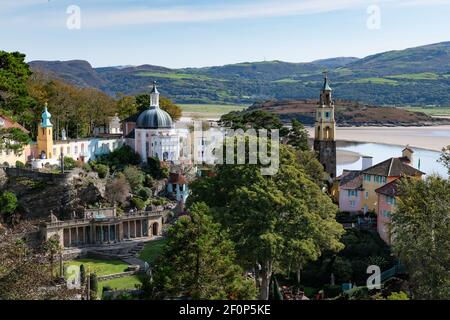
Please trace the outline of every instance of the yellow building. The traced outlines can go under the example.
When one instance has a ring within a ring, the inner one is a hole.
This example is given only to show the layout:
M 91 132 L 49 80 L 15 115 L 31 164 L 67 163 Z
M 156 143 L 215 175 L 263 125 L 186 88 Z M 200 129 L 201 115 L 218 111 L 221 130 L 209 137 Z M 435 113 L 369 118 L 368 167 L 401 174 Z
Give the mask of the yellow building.
M 54 155 L 53 152 L 53 126 L 50 121 L 51 115 L 47 109 L 47 104 L 45 104 L 45 109 L 42 115 L 42 122 L 39 124 L 37 142 L 38 150 L 38 154 L 40 159 L 52 159 Z

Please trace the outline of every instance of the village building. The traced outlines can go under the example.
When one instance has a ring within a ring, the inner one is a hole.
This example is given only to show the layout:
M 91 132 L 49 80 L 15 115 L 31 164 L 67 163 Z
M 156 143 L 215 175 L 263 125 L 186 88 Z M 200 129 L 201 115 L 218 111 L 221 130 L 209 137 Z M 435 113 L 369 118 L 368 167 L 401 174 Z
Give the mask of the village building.
M 126 144 L 130 146 L 133 150 L 140 155 L 143 163 L 146 163 L 150 157 L 154 157 L 164 161 L 176 163 L 186 163 L 191 161 L 191 136 L 188 128 L 176 128 L 171 117 L 168 113 L 160 108 L 159 101 L 159 93 L 155 81 L 150 94 L 150 100 L 149 107 L 141 113 L 132 116 L 122 121 L 123 132 Z
M 9 150 L 5 149 L 5 150 L 0 149 L 0 165 L 16 166 L 15 165 L 17 161 L 22 163 L 26 163 L 28 159 L 31 155 L 32 146 L 27 144 L 21 152 L 16 152 Z M 0 115 L 0 130 L 5 129 L 16 128 L 21 130 L 26 133 L 30 132 L 12 119 L 4 115 Z
M 402 153 L 402 157 L 392 158 L 388 159 L 377 164 L 366 168 L 364 166 L 367 162 L 363 162 L 363 166 L 362 170 L 344 170 L 341 176 L 338 177 L 339 187 L 339 209 L 343 212 L 360 213 L 358 212 L 366 213 L 370 211 L 378 212 L 378 196 L 375 190 L 403 176 L 420 178 L 424 173 L 412 167 L 414 151 L 407 146 Z
M 399 196 L 400 192 L 399 188 L 400 184 L 400 179 L 396 179 L 375 190 L 377 194 L 378 200 L 377 223 L 377 231 L 381 238 L 389 245 L 391 244 L 391 232 L 390 228 L 391 218 L 392 214 L 395 212 L 397 205 L 397 197 Z
M 55 236 L 59 241 L 62 248 L 79 247 L 84 247 L 106 245 L 123 242 L 129 240 L 149 240 L 162 234 L 163 216 L 164 210 L 154 211 L 132 211 L 118 215 L 116 208 L 104 208 L 100 209 L 85 209 L 83 216 L 79 217 L 74 216 L 68 220 L 58 220 L 55 215 L 51 214 L 49 220 L 40 224 L 40 232 L 43 240 L 47 240 Z

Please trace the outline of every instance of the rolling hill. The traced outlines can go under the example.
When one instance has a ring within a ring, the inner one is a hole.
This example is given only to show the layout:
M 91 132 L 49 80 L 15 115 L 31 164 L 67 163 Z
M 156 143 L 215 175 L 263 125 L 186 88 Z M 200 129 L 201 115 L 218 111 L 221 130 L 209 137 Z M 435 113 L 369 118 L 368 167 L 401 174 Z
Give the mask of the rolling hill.
M 148 90 L 148 85 L 154 80 L 158 81 L 164 94 L 178 103 L 240 103 L 251 104 L 257 101 L 284 99 L 316 99 L 322 82 L 322 72 L 328 68 L 336 98 L 378 105 L 450 105 L 450 41 L 408 49 L 381 53 L 360 59 L 349 57 L 334 58 L 304 63 L 290 63 L 279 61 L 249 62 L 213 67 L 173 69 L 152 65 L 92 68 L 88 62 L 79 60 L 69 61 L 30 61 L 31 68 L 48 73 L 77 85 L 95 87 L 111 95 L 119 93 L 136 94 Z

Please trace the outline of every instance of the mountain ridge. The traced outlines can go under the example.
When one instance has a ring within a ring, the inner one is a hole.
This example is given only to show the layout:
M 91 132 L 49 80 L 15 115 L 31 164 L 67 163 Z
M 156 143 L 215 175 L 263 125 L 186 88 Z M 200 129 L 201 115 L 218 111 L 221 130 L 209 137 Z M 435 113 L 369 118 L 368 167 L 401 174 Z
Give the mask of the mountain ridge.
M 316 98 L 321 85 L 324 69 L 328 70 L 335 94 L 338 98 L 380 105 L 450 105 L 450 41 L 400 50 L 395 50 L 379 53 L 362 58 L 348 57 L 340 57 L 297 63 L 278 61 L 245 62 L 220 66 L 175 69 L 148 64 L 138 66 L 108 67 L 93 68 L 87 61 L 80 60 L 60 61 L 33 61 L 29 63 L 32 69 L 51 74 L 78 86 L 90 86 L 101 90 L 113 96 L 119 93 L 134 94 L 145 92 L 152 81 L 157 80 L 164 94 L 179 103 L 240 103 L 251 104 L 257 101 L 285 99 L 305 99 Z

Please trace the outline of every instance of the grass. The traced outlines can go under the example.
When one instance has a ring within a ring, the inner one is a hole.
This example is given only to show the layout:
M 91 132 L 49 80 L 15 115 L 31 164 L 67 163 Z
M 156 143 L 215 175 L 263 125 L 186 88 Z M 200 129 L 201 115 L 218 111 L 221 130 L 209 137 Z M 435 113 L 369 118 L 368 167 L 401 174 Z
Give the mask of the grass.
M 146 243 L 142 251 L 140 252 L 139 257 L 142 260 L 146 261 L 152 264 L 155 260 L 161 253 L 166 244 L 167 240 L 165 239 L 160 239 L 158 240 L 151 241 L 147 243 Z
M 128 268 L 128 264 L 124 263 L 123 261 L 117 260 L 109 260 L 87 259 L 79 259 L 75 260 L 68 261 L 63 264 L 66 266 L 71 265 L 75 265 L 80 266 L 82 263 L 86 269 L 86 273 L 96 273 L 97 276 L 102 276 L 107 275 L 124 272 Z
M 398 85 L 398 82 L 395 80 L 380 78 L 373 77 L 371 78 L 366 78 L 358 79 L 350 81 L 348 82 L 351 83 L 361 84 L 368 83 L 374 84 L 391 85 Z
M 246 108 L 248 106 L 240 105 L 232 105 L 212 104 L 178 104 L 181 108 L 183 113 L 190 113 L 209 114 L 213 114 L 220 115 L 228 113 L 232 111 L 240 111 Z
M 426 114 L 430 116 L 450 116 L 450 107 L 409 107 L 404 109 L 415 112 L 421 112 Z
M 423 73 L 404 74 L 396 75 L 391 75 L 386 77 L 389 78 L 400 79 L 419 80 L 438 80 L 440 76 L 434 73 L 426 72 Z
M 114 291 L 117 290 L 135 289 L 137 287 L 134 285 L 138 285 L 142 284 L 141 279 L 140 277 L 136 275 L 131 275 L 133 276 L 130 276 L 119 278 L 104 281 L 100 281 L 98 284 L 98 289 L 99 295 L 101 295 L 103 291 L 103 287 L 108 286 Z
M 136 75 L 142 77 L 149 77 L 162 78 L 180 80 L 190 79 L 191 80 L 199 80 L 203 81 L 214 80 L 220 80 L 218 79 L 214 79 L 204 75 L 193 74 L 175 73 L 164 73 L 152 72 L 148 72 L 142 71 L 144 72 L 139 72 L 134 75 Z

